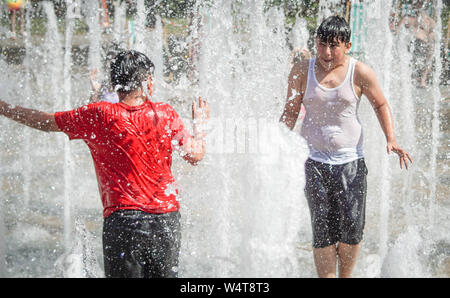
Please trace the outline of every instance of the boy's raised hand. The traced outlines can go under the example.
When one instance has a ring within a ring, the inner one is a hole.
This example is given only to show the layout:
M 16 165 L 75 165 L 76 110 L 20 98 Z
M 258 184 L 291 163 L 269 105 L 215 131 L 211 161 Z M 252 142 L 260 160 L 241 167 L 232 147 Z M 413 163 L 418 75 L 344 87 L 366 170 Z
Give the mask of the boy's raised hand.
M 396 143 L 395 142 L 393 143 L 388 143 L 387 146 L 387 153 L 389 154 L 392 152 L 391 151 L 395 153 L 399 156 L 400 166 L 400 168 L 403 168 L 402 164 L 404 164 L 407 171 L 408 169 L 408 160 L 412 163 L 413 161 L 409 153 L 408 153 L 404 150 Z
M 208 118 L 209 120 L 209 114 L 210 112 L 209 105 L 206 100 L 203 100 L 200 96 L 198 100 L 198 106 L 195 100 L 193 100 L 192 105 L 192 116 L 194 124 L 193 126 L 195 138 L 200 139 L 202 139 L 206 134 L 205 130 L 206 130 L 205 124 L 206 126 L 207 122 Z
M 193 120 L 202 120 L 209 119 L 210 110 L 209 105 L 206 100 L 203 100 L 200 96 L 198 100 L 198 106 L 195 100 L 192 103 L 192 116 Z

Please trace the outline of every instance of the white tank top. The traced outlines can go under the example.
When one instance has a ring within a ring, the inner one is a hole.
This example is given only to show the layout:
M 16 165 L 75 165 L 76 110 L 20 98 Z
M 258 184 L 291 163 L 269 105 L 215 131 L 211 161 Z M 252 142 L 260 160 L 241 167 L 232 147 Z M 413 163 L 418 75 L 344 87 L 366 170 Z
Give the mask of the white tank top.
M 351 57 L 345 78 L 341 84 L 334 88 L 326 88 L 320 85 L 316 77 L 314 69 L 316 59 L 310 59 L 307 80 L 307 85 L 303 101 L 306 113 L 301 128 L 301 134 L 307 141 L 310 152 L 309 157 L 314 160 L 325 163 L 332 164 L 343 164 L 354 160 L 363 157 L 363 152 L 362 148 L 363 140 L 363 136 L 362 127 L 357 114 L 360 100 L 356 94 L 353 85 L 353 79 L 356 60 Z

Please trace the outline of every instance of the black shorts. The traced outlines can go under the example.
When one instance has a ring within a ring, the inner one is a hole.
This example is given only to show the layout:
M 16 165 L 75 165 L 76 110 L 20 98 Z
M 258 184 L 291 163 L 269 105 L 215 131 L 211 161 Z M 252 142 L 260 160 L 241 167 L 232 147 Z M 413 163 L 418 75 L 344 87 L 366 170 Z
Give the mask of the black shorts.
M 144 278 L 177 277 L 181 233 L 180 228 L 180 216 L 179 212 L 172 212 L 160 214 L 154 214 L 136 210 L 121 210 L 113 213 L 104 220 L 103 231 L 103 245 L 105 276 L 108 278 Z
M 345 164 L 333 165 L 319 162 L 309 159 L 305 163 L 305 176 L 306 180 L 305 189 L 305 193 L 308 203 L 310 211 L 313 234 L 313 248 L 322 248 L 340 242 L 353 245 L 358 244 L 362 239 L 365 222 L 365 207 L 367 187 L 367 169 L 363 157 L 354 161 Z

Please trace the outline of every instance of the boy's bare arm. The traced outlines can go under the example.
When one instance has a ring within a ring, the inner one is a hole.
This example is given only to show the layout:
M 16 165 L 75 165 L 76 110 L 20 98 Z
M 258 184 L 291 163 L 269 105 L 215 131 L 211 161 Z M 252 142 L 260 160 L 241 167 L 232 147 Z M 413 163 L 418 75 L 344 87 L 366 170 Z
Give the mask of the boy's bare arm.
M 53 114 L 31 109 L 18 106 L 13 106 L 5 102 L 0 100 L 0 114 L 15 121 L 33 128 L 47 132 L 54 131 L 61 131 L 57 125 Z
M 355 82 L 358 87 L 360 87 L 361 93 L 367 97 L 371 104 L 376 114 L 386 138 L 386 142 L 395 142 L 396 140 L 393 121 L 391 110 L 389 105 L 382 91 L 379 83 L 375 73 L 370 67 L 358 61 L 355 71 Z
M 392 112 L 387 100 L 384 95 L 375 73 L 371 68 L 363 63 L 358 62 L 355 71 L 355 83 L 360 87 L 361 91 L 369 100 L 376 114 L 381 127 L 385 135 L 387 143 L 387 151 L 389 155 L 391 151 L 399 155 L 400 161 L 400 168 L 404 164 L 407 170 L 408 168 L 408 160 L 412 162 L 410 155 L 397 144 L 392 113 Z
M 298 116 L 300 112 L 302 101 L 304 93 L 303 86 L 306 85 L 302 82 L 306 81 L 307 71 L 307 66 L 308 60 L 298 62 L 293 66 L 289 75 L 287 97 L 285 106 L 279 122 L 284 122 L 290 130 L 294 129 Z
M 182 148 L 182 157 L 192 165 L 196 165 L 198 162 L 202 160 L 205 154 L 205 141 L 202 139 L 200 139 L 193 137 L 187 140 L 185 145 Z
M 195 101 L 192 104 L 192 117 L 194 122 L 193 126 L 194 130 L 194 136 L 188 139 L 181 149 L 182 153 L 182 157 L 191 164 L 195 165 L 202 160 L 205 154 L 205 141 L 204 139 L 206 135 L 205 131 L 207 123 L 209 119 L 210 110 L 209 105 L 206 101 L 199 97 L 198 103 L 198 107 Z

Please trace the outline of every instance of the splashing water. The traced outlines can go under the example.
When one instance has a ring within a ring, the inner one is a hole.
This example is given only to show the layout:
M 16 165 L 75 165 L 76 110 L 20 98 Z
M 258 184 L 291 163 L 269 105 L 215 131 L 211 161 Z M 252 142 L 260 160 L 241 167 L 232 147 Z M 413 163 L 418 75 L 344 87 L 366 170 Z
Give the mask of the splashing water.
M 199 95 L 210 101 L 211 110 L 206 157 L 197 167 L 190 167 L 180 157 L 174 156 L 173 170 L 180 195 L 182 222 L 182 245 L 178 272 L 181 277 L 311 277 L 316 275 L 312 255 L 310 217 L 303 191 L 304 183 L 303 164 L 309 152 L 298 133 L 301 121 L 292 133 L 278 123 L 285 100 L 291 53 L 285 39 L 302 48 L 310 37 L 304 20 L 298 18 L 292 33 L 286 34 L 283 12 L 275 8 L 265 9 L 261 1 L 215 1 L 210 5 L 197 4 L 201 22 L 192 33 L 198 40 L 193 84 L 187 77 L 170 84 L 164 78 L 164 50 L 162 21 L 158 16 L 154 30 L 142 26 L 146 11 L 144 0 L 139 0 L 134 48 L 145 52 L 156 65 L 156 98 L 174 105 L 189 127 L 189 102 Z M 366 163 L 369 167 L 366 228 L 361 253 L 354 273 L 355 277 L 421 277 L 450 276 L 444 267 L 449 258 L 448 194 L 441 192 L 439 174 L 447 158 L 441 158 L 439 111 L 442 97 L 438 82 L 441 63 L 437 45 L 434 54 L 436 63 L 431 90 L 418 90 L 411 82 L 411 53 L 407 51 L 410 39 L 405 31 L 394 37 L 388 28 L 389 10 L 379 7 L 393 7 L 392 1 L 367 1 L 369 14 L 365 20 L 364 54 L 357 58 L 373 67 L 393 110 L 399 144 L 412 153 L 415 163 L 408 172 L 399 171 L 397 159 L 386 154 L 384 137 L 374 113 L 366 98 L 361 101 L 360 118 L 364 126 Z M 91 157 L 83 142 L 69 142 L 65 136 L 34 131 L 1 117 L 0 122 L 5 131 L 0 137 L 1 154 L 0 183 L 1 204 L 0 238 L 7 241 L 0 243 L 0 275 L 24 277 L 102 277 L 101 238 L 102 212 Z M 89 95 L 88 68 L 100 67 L 102 35 L 98 26 L 98 12 L 85 10 L 86 22 L 90 28 L 87 42 L 90 50 L 86 66 L 77 65 L 71 57 L 75 20 L 69 4 L 64 36 L 59 32 L 53 5 L 44 0 L 41 5 L 47 20 L 44 42 L 34 45 L 28 40 L 23 68 L 0 59 L 0 86 L 7 101 L 51 112 L 76 107 L 86 102 Z M 112 37 L 118 44 L 126 44 L 124 6 L 116 6 Z M 320 1 L 320 18 L 328 16 L 339 1 Z M 440 16 L 443 1 L 436 1 L 436 13 Z M 181 39 L 176 46 L 187 47 L 189 43 Z M 440 32 L 441 24 L 438 16 L 436 32 Z

